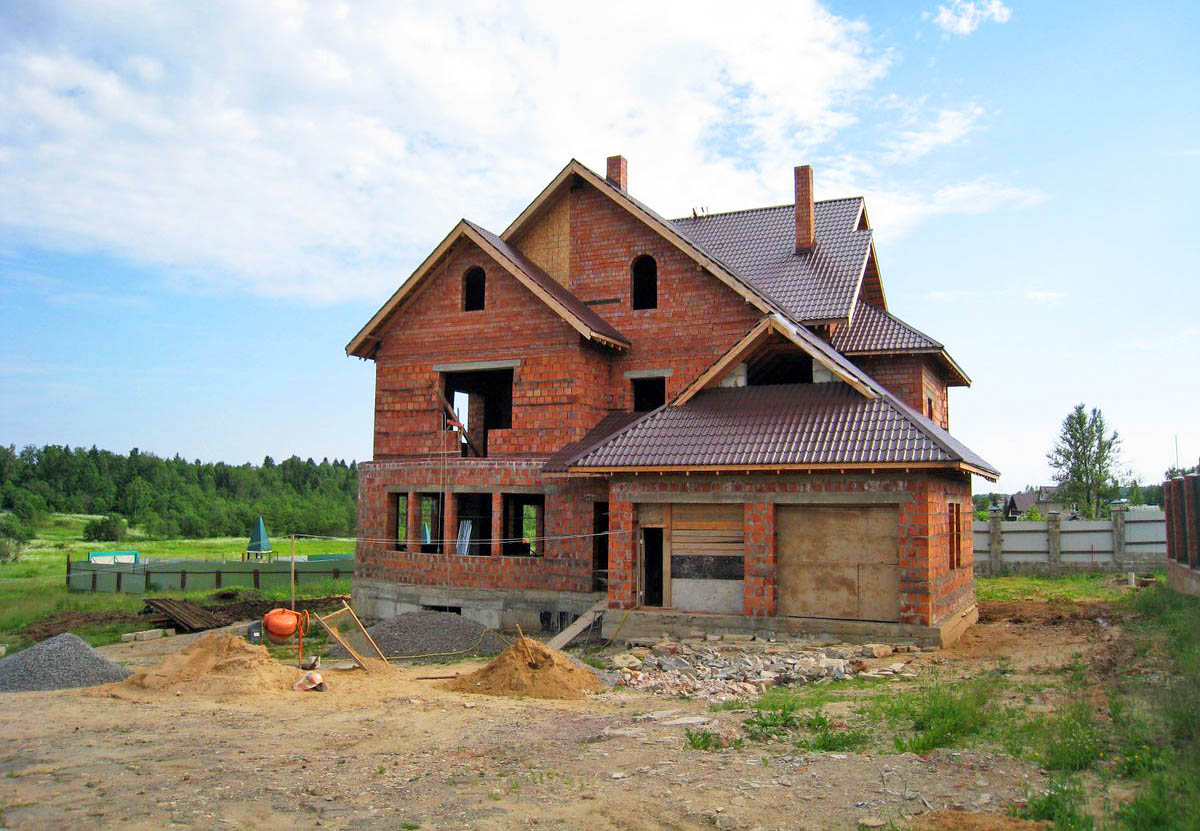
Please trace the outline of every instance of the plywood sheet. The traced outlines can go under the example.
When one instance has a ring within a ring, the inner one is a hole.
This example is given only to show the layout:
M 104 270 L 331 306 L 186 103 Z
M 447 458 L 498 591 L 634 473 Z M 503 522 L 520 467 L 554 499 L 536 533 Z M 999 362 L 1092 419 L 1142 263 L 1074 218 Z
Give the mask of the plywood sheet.
M 811 562 L 863 562 L 867 563 L 898 562 L 898 509 L 893 505 L 863 506 L 777 506 L 777 549 L 779 557 Z
M 649 527 L 660 526 L 664 524 L 664 510 L 662 504 L 641 504 L 637 506 L 638 518 L 638 523 L 643 527 Z
M 861 506 L 777 506 L 777 583 L 778 613 L 782 615 L 863 620 L 896 621 L 899 617 L 898 517 L 895 505 L 865 505 Z
M 709 530 L 718 529 L 742 531 L 743 525 L 743 505 L 739 503 L 678 503 L 673 505 L 672 523 L 674 529 L 687 530 Z

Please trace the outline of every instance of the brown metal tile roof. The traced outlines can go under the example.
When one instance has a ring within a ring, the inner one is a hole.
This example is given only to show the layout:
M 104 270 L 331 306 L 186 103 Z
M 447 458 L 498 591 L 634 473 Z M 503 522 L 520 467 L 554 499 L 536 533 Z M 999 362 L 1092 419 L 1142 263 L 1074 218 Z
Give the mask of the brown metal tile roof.
M 493 233 L 470 221 L 464 220 L 466 224 L 499 250 L 514 265 L 578 319 L 595 332 L 611 340 L 616 341 L 628 347 L 631 341 L 597 313 L 515 248 Z
M 867 303 L 860 302 L 856 307 L 851 325 L 837 327 L 831 344 L 840 352 L 847 354 L 858 352 L 941 350 L 943 345 L 885 311 Z
M 565 446 L 554 453 L 543 466 L 543 472 L 565 472 L 575 460 L 596 447 L 611 436 L 643 417 L 648 416 L 645 412 L 614 411 L 609 413 L 581 439 Z
M 936 425 L 889 395 L 868 399 L 842 384 L 800 384 L 716 389 L 704 391 L 682 406 L 666 406 L 619 432 L 571 464 L 571 469 L 627 467 L 862 465 L 876 463 L 964 463 L 998 476 L 994 468 Z
M 861 197 L 815 202 L 816 244 L 810 253 L 795 253 L 794 205 L 788 205 L 671 220 L 669 224 L 799 323 L 849 317 L 868 257 L 872 236 L 871 230 L 857 230 L 857 222 L 863 206 Z

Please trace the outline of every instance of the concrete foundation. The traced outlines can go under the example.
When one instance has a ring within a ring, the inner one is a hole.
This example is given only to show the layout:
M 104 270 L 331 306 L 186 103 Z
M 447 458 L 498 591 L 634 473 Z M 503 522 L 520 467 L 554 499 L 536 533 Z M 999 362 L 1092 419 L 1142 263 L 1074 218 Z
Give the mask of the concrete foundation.
M 856 643 L 883 642 L 910 642 L 919 645 L 945 647 L 955 643 L 967 628 L 978 620 L 978 607 L 972 603 L 969 607 L 948 616 L 936 626 L 924 626 L 898 623 L 775 616 L 750 616 L 714 613 L 694 613 L 642 608 L 624 612 L 610 610 L 604 615 L 602 633 L 605 638 L 656 638 L 666 634 L 674 638 L 684 638 L 697 629 L 708 633 L 733 634 L 774 633 L 776 637 L 819 641 L 832 640 Z
M 355 578 L 352 589 L 352 604 L 356 614 L 363 618 L 386 619 L 405 613 L 433 609 L 458 609 L 463 616 L 490 628 L 513 632 L 518 625 L 527 633 L 558 632 L 603 597 L 603 593 L 583 593 L 528 589 L 522 590 L 448 588 Z

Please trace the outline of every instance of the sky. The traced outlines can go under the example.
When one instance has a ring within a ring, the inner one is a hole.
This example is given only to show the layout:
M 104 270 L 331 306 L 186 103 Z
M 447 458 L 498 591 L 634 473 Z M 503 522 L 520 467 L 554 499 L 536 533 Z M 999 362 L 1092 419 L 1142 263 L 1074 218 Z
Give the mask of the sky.
M 865 195 L 890 311 L 940 341 L 974 381 L 950 395 L 950 431 L 1004 472 L 997 486 L 977 480 L 976 489 L 1010 491 L 1051 480 L 1045 455 L 1074 404 L 1098 407 L 1122 437 L 1121 468 L 1144 483 L 1158 481 L 1167 465 L 1200 459 L 1200 292 L 1195 271 L 1200 252 L 1191 196 L 1200 190 L 1200 59 L 1192 41 L 1200 13 L 1195 3 L 1120 4 L 999 0 L 900 2 L 663 3 L 129 2 L 45 2 L 0 5 L 0 444 L 78 444 L 238 463 L 272 457 L 368 459 L 371 451 L 374 365 L 344 356 L 344 346 L 462 216 L 500 232 L 572 157 L 601 172 L 608 154 L 628 157 L 630 193 L 669 217 L 791 202 L 793 165 L 813 164 L 817 199 Z

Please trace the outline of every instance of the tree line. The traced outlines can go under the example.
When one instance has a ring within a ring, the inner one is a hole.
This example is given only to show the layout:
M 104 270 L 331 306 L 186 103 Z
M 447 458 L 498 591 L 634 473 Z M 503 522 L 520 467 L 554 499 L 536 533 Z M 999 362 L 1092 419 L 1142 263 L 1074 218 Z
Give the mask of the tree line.
M 260 465 L 189 461 L 177 455 L 168 460 L 135 448 L 125 455 L 93 448 L 47 445 L 20 449 L 0 446 L 0 507 L 28 529 L 40 523 L 50 512 L 114 515 L 142 527 L 151 538 L 249 536 L 252 522 L 263 515 L 270 532 L 353 536 L 356 524 L 357 468 L 355 461 L 299 459 L 296 455 L 277 463 L 268 455 Z

